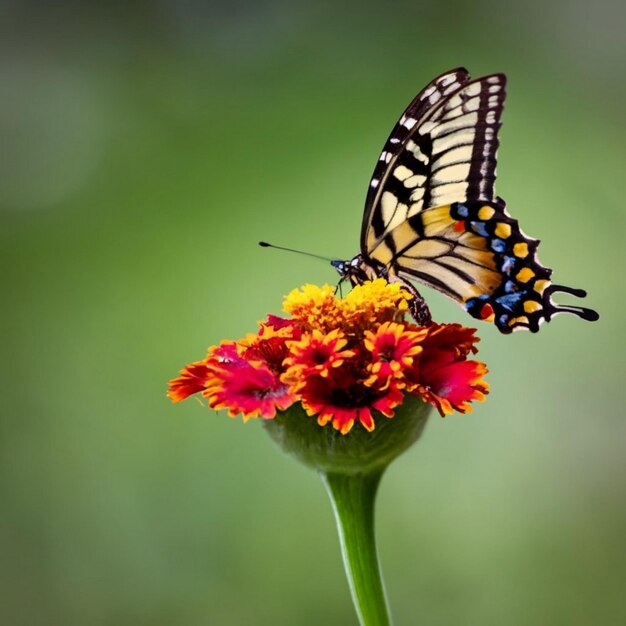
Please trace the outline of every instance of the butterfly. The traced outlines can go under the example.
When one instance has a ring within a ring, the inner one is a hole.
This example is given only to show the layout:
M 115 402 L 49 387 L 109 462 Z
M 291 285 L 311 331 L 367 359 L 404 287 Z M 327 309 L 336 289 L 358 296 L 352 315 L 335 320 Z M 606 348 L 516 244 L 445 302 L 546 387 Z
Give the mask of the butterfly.
M 350 260 L 331 260 L 343 280 L 348 280 L 355 285 L 381 276 L 391 282 L 401 281 L 412 294 L 411 313 L 419 324 L 430 324 L 430 314 L 424 300 L 410 280 L 415 280 L 439 291 L 461 305 L 474 318 L 491 322 L 503 333 L 524 329 L 537 332 L 541 323 L 560 313 L 571 313 L 591 322 L 598 319 L 597 312 L 584 307 L 556 304 L 551 299 L 554 292 L 564 292 L 579 297 L 587 296 L 584 290 L 552 284 L 550 278 L 552 270 L 539 263 L 536 253 L 539 241 L 526 236 L 506 210 L 505 201 L 495 195 L 496 155 L 499 144 L 498 135 L 505 96 L 506 75 L 498 73 L 471 80 L 467 70 L 458 67 L 435 78 L 410 103 L 387 140 L 369 184 L 360 238 L 360 253 Z

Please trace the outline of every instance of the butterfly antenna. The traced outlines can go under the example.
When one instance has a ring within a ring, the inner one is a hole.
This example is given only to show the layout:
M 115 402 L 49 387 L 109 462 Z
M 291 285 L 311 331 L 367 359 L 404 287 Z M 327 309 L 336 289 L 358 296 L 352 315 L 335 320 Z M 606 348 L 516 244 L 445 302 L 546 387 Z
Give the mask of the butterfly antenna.
M 262 247 L 272 248 L 291 252 L 324 260 L 329 262 L 333 262 L 333 259 L 320 255 L 308 252 L 290 248 L 281 246 L 277 246 L 264 241 L 260 241 L 259 244 Z

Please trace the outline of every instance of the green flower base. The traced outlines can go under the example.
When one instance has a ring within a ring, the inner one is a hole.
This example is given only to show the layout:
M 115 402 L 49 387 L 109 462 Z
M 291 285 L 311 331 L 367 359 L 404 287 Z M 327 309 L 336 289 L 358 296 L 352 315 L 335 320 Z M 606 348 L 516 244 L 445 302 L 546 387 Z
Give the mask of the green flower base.
M 384 469 L 396 458 L 411 446 L 421 435 L 432 407 L 420 399 L 408 396 L 400 407 L 396 407 L 394 418 L 388 418 L 380 414 L 375 414 L 375 429 L 371 432 L 366 431 L 358 421 L 347 435 L 342 435 L 329 424 L 321 428 L 314 417 L 309 417 L 299 404 L 295 404 L 286 411 L 278 413 L 274 419 L 262 421 L 272 439 L 286 452 L 305 464 L 324 473 L 334 472 L 344 474 L 370 472 L 376 469 Z

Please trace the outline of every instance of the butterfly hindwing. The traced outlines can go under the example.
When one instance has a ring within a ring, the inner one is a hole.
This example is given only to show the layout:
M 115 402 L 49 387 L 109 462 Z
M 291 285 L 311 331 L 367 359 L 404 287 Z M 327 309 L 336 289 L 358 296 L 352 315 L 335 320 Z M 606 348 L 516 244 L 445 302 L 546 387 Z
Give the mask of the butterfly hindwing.
M 420 213 L 419 235 L 408 221 L 399 226 L 387 236 L 387 247 L 396 249 L 389 263 L 400 276 L 419 280 L 462 304 L 473 317 L 493 322 L 504 334 L 523 327 L 535 332 L 544 318 L 548 320 L 555 311 L 549 299 L 551 271 L 540 264 L 535 255 L 538 242 L 525 236 L 519 228 L 517 221 L 507 214 L 503 202 L 499 199 L 495 202 L 471 201 L 427 209 Z

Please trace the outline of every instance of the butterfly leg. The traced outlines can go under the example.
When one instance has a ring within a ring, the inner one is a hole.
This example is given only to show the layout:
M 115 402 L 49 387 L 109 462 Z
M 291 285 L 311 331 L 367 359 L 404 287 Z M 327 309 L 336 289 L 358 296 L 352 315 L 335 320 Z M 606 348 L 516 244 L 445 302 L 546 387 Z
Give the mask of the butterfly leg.
M 409 311 L 411 315 L 420 326 L 428 326 L 432 324 L 432 320 L 430 312 L 425 300 L 414 286 L 409 281 L 394 275 L 387 277 L 390 283 L 400 282 L 407 291 L 412 294 L 413 298 L 408 303 Z
M 343 292 L 342 285 L 345 281 L 345 279 L 341 278 L 337 284 L 335 288 L 334 293 L 335 297 L 339 292 L 340 297 L 343 298 Z

